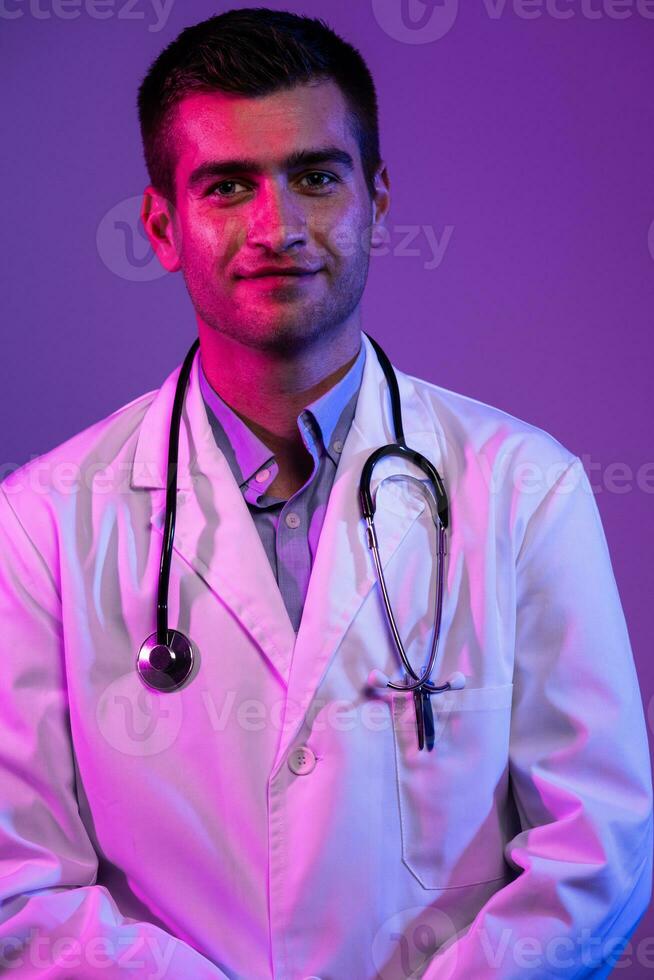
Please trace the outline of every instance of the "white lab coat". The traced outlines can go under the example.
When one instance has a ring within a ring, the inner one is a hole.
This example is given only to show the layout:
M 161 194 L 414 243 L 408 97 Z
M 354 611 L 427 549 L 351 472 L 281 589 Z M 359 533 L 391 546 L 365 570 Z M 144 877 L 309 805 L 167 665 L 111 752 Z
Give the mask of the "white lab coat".
M 490 406 L 398 372 L 407 443 L 429 457 L 444 478 L 451 506 L 442 629 L 435 681 L 459 669 L 468 678 L 465 689 L 434 697 L 436 749 L 418 753 L 411 698 L 365 689 L 373 667 L 400 678 L 358 506 L 358 480 L 365 458 L 393 438 L 386 383 L 366 336 L 366 362 L 356 414 L 335 476 L 297 640 L 248 508 L 213 437 L 199 391 L 196 356 L 185 404 L 180 447 L 178 509 L 170 583 L 170 621 L 193 639 L 197 667 L 184 688 L 170 695 L 146 691 L 134 668 L 140 643 L 154 629 L 168 433 L 177 368 L 162 385 L 14 473 L 0 492 L 0 613 L 2 624 L 0 724 L 2 967 L 16 978 L 125 977 L 369 980 L 607 976 L 597 953 L 632 933 L 649 902 L 652 877 L 652 788 L 644 716 L 629 640 L 596 504 L 579 460 L 545 432 Z M 422 662 L 432 630 L 434 578 L 420 496 L 391 481 L 381 489 L 376 523 L 401 630 L 415 663 Z M 389 473 L 418 471 L 395 459 L 374 469 L 373 488 Z

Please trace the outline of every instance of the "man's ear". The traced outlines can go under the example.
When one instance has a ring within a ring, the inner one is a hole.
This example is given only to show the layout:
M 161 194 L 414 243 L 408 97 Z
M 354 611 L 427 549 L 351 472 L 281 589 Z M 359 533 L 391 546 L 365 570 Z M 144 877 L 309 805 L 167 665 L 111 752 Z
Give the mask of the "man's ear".
M 390 206 L 390 180 L 385 162 L 383 160 L 377 169 L 374 179 L 374 185 L 375 191 L 372 204 L 371 246 L 375 247 L 387 244 L 387 239 L 385 235 L 385 222 Z
M 181 234 L 174 207 L 165 197 L 149 185 L 144 192 L 140 216 L 146 233 L 153 249 L 163 267 L 170 272 L 177 272 L 181 267 Z

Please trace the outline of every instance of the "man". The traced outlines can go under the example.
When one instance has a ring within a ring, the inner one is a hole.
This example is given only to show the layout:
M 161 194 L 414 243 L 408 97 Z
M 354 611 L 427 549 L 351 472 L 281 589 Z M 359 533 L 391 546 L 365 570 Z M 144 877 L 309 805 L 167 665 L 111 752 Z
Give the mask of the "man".
M 380 157 L 374 84 L 358 53 L 317 20 L 262 9 L 229 11 L 183 32 L 153 63 L 138 95 L 148 175 L 141 217 L 163 267 L 182 273 L 196 312 L 200 344 L 183 397 L 168 622 L 192 640 L 193 670 L 180 688 L 163 694 L 144 685 L 135 656 L 155 625 L 171 417 L 179 367 L 163 384 L 6 479 L 0 495 L 0 607 L 4 640 L 0 724 L 2 787 L 2 968 L 15 976 L 210 978 L 487 978 L 607 976 L 648 905 L 652 878 L 652 792 L 644 718 L 628 635 L 596 506 L 580 460 L 546 433 L 489 406 L 397 371 L 405 437 L 442 474 L 450 507 L 441 631 L 434 683 L 461 671 L 466 686 L 431 696 L 434 748 L 419 748 L 414 696 L 368 682 L 372 672 L 403 682 L 359 505 L 359 478 L 369 454 L 395 439 L 388 383 L 359 315 L 370 250 L 379 241 L 389 208 L 389 175 Z M 432 636 L 436 583 L 424 484 L 415 463 L 394 456 L 378 463 L 372 482 L 383 571 L 397 605 L 398 626 L 413 665 L 424 664 Z

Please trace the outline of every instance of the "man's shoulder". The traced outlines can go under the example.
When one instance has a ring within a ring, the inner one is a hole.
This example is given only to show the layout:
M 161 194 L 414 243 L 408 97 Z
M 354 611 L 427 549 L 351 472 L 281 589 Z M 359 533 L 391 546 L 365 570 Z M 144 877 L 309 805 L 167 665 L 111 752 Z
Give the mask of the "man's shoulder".
M 561 471 L 574 463 L 578 457 L 549 431 L 494 405 L 423 379 L 408 375 L 421 407 L 420 416 L 444 439 L 448 455 L 455 455 L 462 459 L 483 459 L 490 468 L 501 461 L 504 467 L 509 461 L 512 466 L 546 468 Z
M 80 481 L 91 480 L 101 472 L 113 468 L 129 466 L 143 418 L 158 391 L 154 389 L 136 397 L 47 451 L 29 460 L 6 477 L 0 484 L 0 490 L 8 497 L 12 498 L 69 491 L 79 485 Z

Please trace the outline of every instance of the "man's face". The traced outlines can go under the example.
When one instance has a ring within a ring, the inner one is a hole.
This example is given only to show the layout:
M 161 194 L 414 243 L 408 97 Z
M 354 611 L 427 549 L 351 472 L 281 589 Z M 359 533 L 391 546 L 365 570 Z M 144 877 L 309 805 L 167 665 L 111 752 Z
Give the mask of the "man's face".
M 358 307 L 367 277 L 371 236 L 381 223 L 388 206 L 386 169 L 380 167 L 379 192 L 372 202 L 366 185 L 357 142 L 346 125 L 346 103 L 338 86 L 331 81 L 298 86 L 263 97 L 253 98 L 218 92 L 192 94 L 178 104 L 174 124 L 176 210 L 168 232 L 171 245 L 152 242 L 169 270 L 181 269 L 197 315 L 206 325 L 248 346 L 285 351 L 358 322 Z M 300 269 L 306 275 L 260 275 L 267 267 Z

